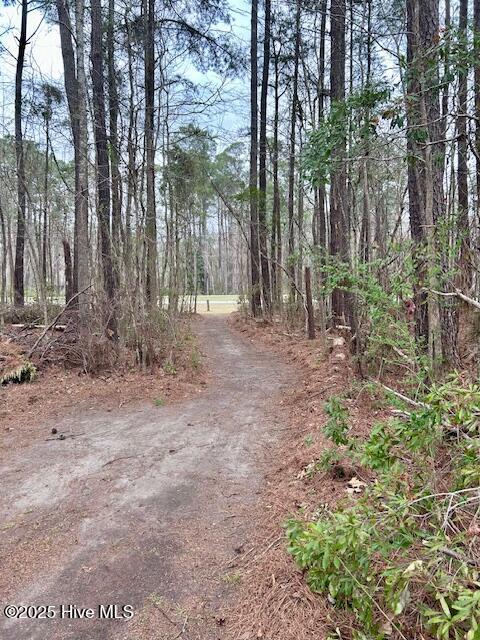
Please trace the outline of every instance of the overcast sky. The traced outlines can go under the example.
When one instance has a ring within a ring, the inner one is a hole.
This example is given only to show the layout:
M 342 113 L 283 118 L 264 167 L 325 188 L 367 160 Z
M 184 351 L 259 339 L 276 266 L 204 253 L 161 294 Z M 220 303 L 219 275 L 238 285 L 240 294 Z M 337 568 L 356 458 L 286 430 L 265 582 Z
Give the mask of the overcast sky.
M 63 84 L 63 68 L 58 27 L 48 23 L 43 17 L 43 11 L 33 9 L 28 16 L 28 30 L 29 45 L 26 51 L 26 65 L 24 78 L 26 87 L 33 77 L 35 82 L 50 81 Z M 199 72 L 191 66 L 184 66 L 184 73 L 191 80 L 214 87 L 222 85 L 225 89 L 225 103 L 206 115 L 196 117 L 199 123 L 215 130 L 219 138 L 219 145 L 223 146 L 236 138 L 238 130 L 245 126 L 248 114 L 241 111 L 248 102 L 244 99 L 248 92 L 248 83 L 245 77 L 230 81 L 225 86 L 223 78 L 212 72 L 205 74 Z M 2 133 L 12 130 L 13 108 L 13 89 L 20 23 L 20 7 L 18 3 L 13 6 L 0 6 L 0 38 L 1 50 L 0 82 L 2 97 L 1 103 L 2 113 Z M 231 0 L 232 20 L 232 29 L 235 37 L 247 43 L 249 36 L 249 6 L 247 0 Z

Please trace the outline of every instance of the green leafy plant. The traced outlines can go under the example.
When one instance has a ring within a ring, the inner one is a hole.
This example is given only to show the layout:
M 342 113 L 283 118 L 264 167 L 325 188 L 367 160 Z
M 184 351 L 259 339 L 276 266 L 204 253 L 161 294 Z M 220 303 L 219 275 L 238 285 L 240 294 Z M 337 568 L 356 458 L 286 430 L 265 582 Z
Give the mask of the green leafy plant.
M 375 137 L 381 117 L 393 121 L 396 109 L 392 103 L 387 109 L 387 102 L 390 97 L 390 90 L 384 83 L 378 82 L 364 86 L 361 91 L 354 92 L 344 101 L 333 102 L 328 116 L 321 122 L 319 127 L 310 133 L 303 155 L 303 166 L 306 177 L 314 185 L 324 184 L 328 182 L 332 164 L 332 152 L 345 135 L 347 119 L 352 122 L 352 133 L 356 141 L 361 141 L 368 137 Z
M 167 375 L 175 375 L 177 374 L 177 370 L 173 363 L 169 360 L 168 360 L 163 363 L 163 369 Z
M 343 399 L 337 396 L 331 396 L 324 406 L 324 410 L 328 417 L 328 419 L 323 429 L 324 434 L 337 445 L 346 445 L 348 442 L 348 429 L 349 431 L 348 411 L 345 406 Z
M 304 444 L 306 447 L 310 447 L 313 445 L 314 439 L 311 433 L 304 437 Z
M 350 637 L 381 640 L 394 633 L 395 637 L 410 637 L 411 620 L 416 619 L 440 640 L 479 640 L 480 602 L 479 571 L 469 546 L 468 522 L 474 523 L 480 503 L 479 496 L 462 487 L 478 487 L 478 440 L 469 434 L 475 430 L 478 403 L 477 388 L 462 388 L 457 379 L 451 379 L 425 396 L 421 407 L 403 418 L 377 423 L 365 443 L 352 451 L 349 443 L 347 451 L 376 473 L 376 478 L 359 497 L 347 498 L 334 509 L 317 512 L 313 521 L 291 520 L 286 525 L 289 551 L 305 574 L 307 582 L 313 591 L 325 594 L 335 606 L 351 610 L 357 622 Z M 348 443 L 348 422 L 343 403 L 337 397 L 328 403 L 328 436 L 339 444 L 325 453 L 326 464 Z M 436 461 L 449 437 L 449 428 L 460 423 L 468 438 L 452 441 L 452 489 L 436 488 Z M 311 469 L 319 470 L 322 464 L 316 460 Z
M 463 489 L 471 487 L 480 487 L 480 438 L 467 441 L 461 444 L 462 449 L 459 460 L 455 467 L 456 489 Z
M 457 430 L 464 430 L 470 433 L 480 434 L 480 385 L 476 384 L 463 385 L 457 374 L 453 374 L 445 383 L 438 385 L 433 385 L 426 399 L 428 403 L 432 408 L 437 422 L 441 419 L 446 424 Z
M 331 258 L 321 267 L 325 276 L 322 293 L 326 297 L 336 289 L 346 291 L 354 298 L 357 311 L 357 329 L 356 334 L 357 358 L 362 369 L 402 372 L 407 388 L 422 389 L 429 372 L 428 358 L 419 355 L 407 310 L 404 301 L 411 299 L 413 295 L 409 275 L 413 270 L 413 262 L 410 255 L 410 245 L 405 244 L 390 248 L 402 261 L 402 271 L 391 274 L 387 286 L 379 279 L 379 275 L 387 268 L 386 260 L 380 259 L 365 263 L 356 264 L 353 270 L 352 265 Z
M 480 582 L 474 582 L 475 589 L 460 587 L 457 592 L 442 593 L 440 590 L 435 596 L 440 608 L 425 608 L 423 612 L 427 624 L 436 634 L 437 640 L 443 640 L 453 638 L 457 640 L 480 640 Z
M 362 456 L 361 461 L 364 465 L 376 470 L 385 470 L 389 469 L 396 459 L 392 454 L 392 448 L 394 441 L 394 436 L 389 423 L 378 423 L 373 426 L 370 436 L 362 448 Z

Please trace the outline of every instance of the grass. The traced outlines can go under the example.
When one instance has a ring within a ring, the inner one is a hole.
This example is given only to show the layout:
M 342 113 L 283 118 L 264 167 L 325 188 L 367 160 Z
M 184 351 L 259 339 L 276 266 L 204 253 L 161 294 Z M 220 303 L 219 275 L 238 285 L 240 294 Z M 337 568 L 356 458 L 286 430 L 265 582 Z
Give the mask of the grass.
M 217 294 L 197 295 L 197 312 L 214 315 L 220 315 L 229 314 L 239 309 L 239 298 L 238 294 L 225 295 Z M 64 300 L 61 296 L 54 296 L 49 299 L 49 303 L 63 304 Z M 34 296 L 27 296 L 27 300 L 30 304 L 34 302 Z M 209 301 L 210 311 L 207 311 L 207 300 Z M 167 297 L 165 297 L 165 304 L 167 300 Z
M 222 578 L 222 579 L 226 584 L 235 585 L 240 583 L 241 581 L 241 575 L 238 573 L 232 573 L 228 574 L 225 574 Z
M 220 315 L 229 314 L 235 311 L 239 308 L 237 295 L 199 295 L 197 298 L 197 313 L 204 313 L 208 315 Z M 209 302 L 210 311 L 207 310 L 207 299 Z
M 197 296 L 197 301 L 206 301 L 207 299 L 213 302 L 231 302 L 236 303 L 238 299 L 238 294 L 231 294 L 227 295 L 221 294 L 211 294 L 207 295 L 205 294 L 201 294 Z

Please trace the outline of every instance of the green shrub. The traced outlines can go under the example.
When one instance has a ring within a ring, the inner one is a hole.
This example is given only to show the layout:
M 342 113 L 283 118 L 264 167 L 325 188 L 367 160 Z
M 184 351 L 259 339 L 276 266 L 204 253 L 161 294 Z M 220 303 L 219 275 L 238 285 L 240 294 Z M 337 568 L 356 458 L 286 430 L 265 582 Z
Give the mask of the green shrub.
M 337 396 L 333 396 L 324 404 L 324 410 L 328 417 L 328 419 L 323 429 L 324 434 L 337 445 L 346 445 L 348 442 L 347 434 L 349 429 L 348 412 L 342 399 Z
M 425 399 L 425 405 L 402 420 L 392 420 L 374 425 L 370 436 L 362 446 L 349 442 L 344 407 L 336 401 L 329 401 L 329 427 L 325 431 L 335 444 L 341 444 L 351 456 L 376 473 L 376 478 L 354 502 L 350 499 L 313 521 L 290 520 L 287 524 L 288 549 L 304 573 L 312 591 L 325 594 L 334 605 L 351 611 L 356 621 L 349 637 L 378 640 L 389 637 L 413 638 L 417 630 L 424 628 L 441 640 L 480 640 L 480 590 L 478 561 L 468 528 L 475 520 L 480 504 L 479 439 L 470 436 L 478 429 L 476 420 L 479 406 L 480 389 L 474 386 L 463 388 L 455 378 L 440 386 L 434 387 Z M 439 477 L 444 481 L 450 459 L 451 488 L 439 487 Z M 452 424 L 467 436 L 452 441 L 449 434 Z M 445 445 L 451 445 L 445 459 Z

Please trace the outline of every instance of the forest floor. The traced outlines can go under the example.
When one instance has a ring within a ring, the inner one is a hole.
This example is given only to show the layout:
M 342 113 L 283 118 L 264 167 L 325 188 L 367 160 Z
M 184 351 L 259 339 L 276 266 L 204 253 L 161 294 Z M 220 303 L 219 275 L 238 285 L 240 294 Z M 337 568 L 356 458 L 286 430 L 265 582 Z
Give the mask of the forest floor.
M 356 468 L 348 458 L 332 466 L 328 471 L 316 472 L 314 466 L 330 444 L 322 433 L 327 419 L 324 409 L 325 402 L 332 396 L 341 395 L 348 410 L 352 434 L 361 439 L 369 436 L 374 423 L 392 416 L 392 409 L 381 394 L 366 390 L 357 377 L 349 353 L 349 335 L 328 335 L 326 345 L 319 340 L 307 340 L 303 329 L 287 332 L 281 324 L 259 324 L 236 315 L 232 323 L 260 349 L 268 349 L 273 358 L 279 356 L 297 372 L 288 391 L 282 397 L 282 413 L 285 426 L 281 438 L 276 439 L 268 453 L 269 465 L 261 493 L 251 516 L 259 525 L 249 543 L 251 554 L 240 556 L 234 566 L 238 581 L 237 596 L 229 610 L 229 640 L 323 640 L 335 629 L 342 629 L 342 637 L 349 637 L 354 624 L 351 613 L 332 607 L 326 597 L 312 593 L 306 583 L 304 575 L 287 553 L 287 543 L 283 526 L 289 518 L 316 520 L 340 501 L 355 501 L 371 479 L 363 468 Z
M 274 456 L 292 427 L 290 410 L 284 407 L 285 398 L 300 377 L 297 368 L 250 335 L 241 335 L 224 316 L 213 316 L 193 321 L 208 372 L 208 384 L 176 386 L 174 377 L 149 393 L 164 395 L 161 402 L 139 401 L 146 396 L 138 379 L 122 401 L 117 382 L 112 382 L 113 396 L 90 389 L 91 397 L 78 396 L 75 381 L 70 379 L 71 397 L 50 399 L 48 386 L 38 381 L 1 390 L 7 403 L 1 416 L 0 585 L 2 604 L 55 605 L 56 618 L 36 620 L 0 618 L 0 637 L 17 640 L 171 640 L 175 638 L 207 640 L 230 637 L 242 623 L 242 609 L 236 610 L 236 603 L 244 603 L 241 571 L 266 553 L 260 547 L 278 548 L 279 522 L 271 519 L 268 504 L 262 504 Z M 134 615 L 131 620 L 99 620 L 97 607 L 101 604 L 133 605 Z M 61 619 L 61 604 L 95 608 L 93 619 Z M 11 402 L 17 402 L 24 412 L 18 416 Z M 67 437 L 51 436 L 52 427 Z M 275 545 L 265 538 L 273 533 Z

